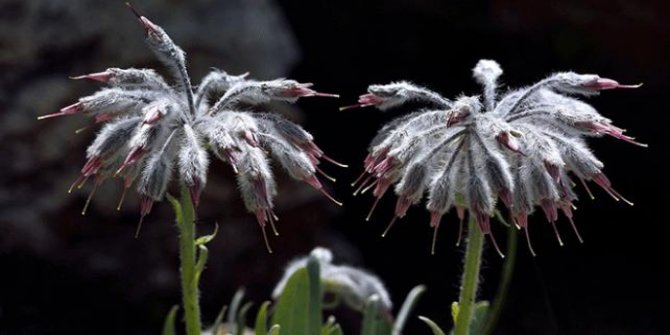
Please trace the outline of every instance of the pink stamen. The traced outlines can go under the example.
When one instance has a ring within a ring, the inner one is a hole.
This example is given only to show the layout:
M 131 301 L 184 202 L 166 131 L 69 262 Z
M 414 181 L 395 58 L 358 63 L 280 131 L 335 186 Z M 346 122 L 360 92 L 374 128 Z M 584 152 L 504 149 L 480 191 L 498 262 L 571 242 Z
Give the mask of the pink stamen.
M 374 201 L 372 206 L 367 215 L 365 221 L 369 221 L 372 215 L 380 200 L 382 196 L 377 196 Z
M 341 163 L 322 153 L 321 156 L 323 159 L 337 166 L 344 168 L 348 168 L 348 165 Z
M 109 71 L 105 71 L 103 72 L 93 73 L 89 74 L 71 77 L 70 78 L 70 79 L 77 80 L 86 79 L 98 81 L 106 83 L 110 81 L 112 77 L 112 75 Z
M 532 245 L 529 233 L 529 228 L 526 226 L 524 229 L 527 242 L 528 247 L 533 257 L 537 256 L 536 255 L 536 254 L 532 246 Z
M 397 200 L 395 210 L 395 215 L 401 218 L 405 216 L 408 209 L 411 204 L 410 200 L 405 196 L 400 196 Z
M 620 88 L 629 89 L 639 88 L 643 85 L 642 83 L 633 85 L 623 85 L 612 79 L 606 78 L 598 78 L 595 82 L 589 83 L 583 86 L 585 87 L 597 90 L 607 90 Z
M 490 232 L 487 235 L 489 236 L 492 243 L 495 249 L 501 258 L 505 259 L 505 256 L 501 251 L 498 245 L 494 236 L 495 235 Z
M 121 173 L 129 166 L 133 164 L 141 158 L 146 152 L 144 148 L 140 147 L 136 147 L 131 150 L 121 166 L 116 172 L 115 175 L 119 175 Z
M 83 112 L 84 108 L 83 104 L 80 102 L 78 102 L 71 105 L 67 106 L 63 108 L 58 112 L 50 114 L 40 116 L 36 119 L 41 120 L 56 117 L 62 116 L 71 115 Z
M 257 220 L 261 229 L 262 234 L 265 245 L 269 253 L 272 254 L 272 250 L 270 246 L 268 238 L 265 227 L 265 210 L 263 209 L 257 209 L 256 214 Z
M 384 237 L 386 236 L 392 227 L 399 217 L 395 216 L 394 216 L 389 223 L 385 229 L 381 236 Z
M 97 180 L 94 184 L 93 188 L 88 197 L 82 210 L 81 214 L 82 216 L 86 215 L 87 210 L 92 199 L 96 191 L 99 184 L 99 183 Z
M 570 204 L 561 204 L 561 209 L 566 217 L 567 217 L 578 239 L 580 243 L 584 243 L 584 242 L 581 236 L 573 219 L 572 208 L 571 210 Z
M 579 178 L 579 179 L 581 183 L 585 189 L 587 193 L 591 199 L 592 200 L 596 199 L 595 198 L 592 193 L 586 182 L 583 178 Z

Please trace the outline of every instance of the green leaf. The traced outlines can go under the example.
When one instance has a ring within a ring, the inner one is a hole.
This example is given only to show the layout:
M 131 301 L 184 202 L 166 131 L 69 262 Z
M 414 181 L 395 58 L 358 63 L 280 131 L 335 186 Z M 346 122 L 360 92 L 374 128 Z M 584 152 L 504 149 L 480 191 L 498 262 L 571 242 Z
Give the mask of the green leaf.
M 423 316 L 419 316 L 418 318 L 429 326 L 433 333 L 433 335 L 445 335 L 445 333 L 436 323 L 429 319 Z
M 336 323 L 336 320 L 334 316 L 330 316 L 325 324 L 323 325 L 321 335 L 342 335 L 342 331 L 340 325 Z
M 221 328 L 223 320 L 224 317 L 227 309 L 227 306 L 224 305 L 221 310 L 217 316 L 215 320 L 212 328 L 213 330 L 213 334 L 216 335 L 217 335 L 219 329 Z
M 459 310 L 459 305 L 457 301 L 453 301 L 451 307 L 451 312 L 454 325 L 455 324 L 458 318 Z
M 413 288 L 407 296 L 396 318 L 396 320 L 393 326 L 392 335 L 400 335 L 409 316 L 409 315 L 421 296 L 425 291 L 425 286 L 420 285 Z
M 247 303 L 243 305 L 238 314 L 236 318 L 236 335 L 243 335 L 246 328 L 246 316 L 248 312 L 248 311 L 253 304 L 254 303 L 248 302 Z
M 370 297 L 366 303 L 363 313 L 363 320 L 362 324 L 361 335 L 391 335 L 391 325 L 388 320 L 384 317 L 383 308 L 379 297 L 375 294 Z
M 170 310 L 167 315 L 164 323 L 162 331 L 162 335 L 175 335 L 175 322 L 176 314 L 179 308 L 179 306 L 178 305 L 174 305 Z
M 316 259 L 310 258 L 307 267 L 299 269 L 290 277 L 286 284 L 282 293 L 277 302 L 276 308 L 272 318 L 272 324 L 276 324 L 280 325 L 283 333 L 293 335 L 310 335 L 319 334 L 321 330 L 322 318 L 321 313 L 321 292 L 319 263 Z
M 195 245 L 197 246 L 204 245 L 208 243 L 217 235 L 218 229 L 218 223 L 217 223 L 214 230 L 211 234 L 202 236 L 196 239 L 195 241 Z
M 256 317 L 255 324 L 255 335 L 267 335 L 268 332 L 267 327 L 267 311 L 271 301 L 265 301 L 260 307 Z
M 199 250 L 197 259 L 195 267 L 195 280 L 199 282 L 200 276 L 205 267 L 206 261 L 207 263 L 208 253 L 208 249 L 203 245 L 199 245 L 198 248 Z
M 309 327 L 310 331 L 309 334 L 318 334 L 322 324 L 322 292 L 319 260 L 312 256 L 309 257 L 307 264 L 307 268 L 309 279 L 309 286 L 310 290 L 309 297 Z
M 475 334 L 484 324 L 486 320 L 486 315 L 488 311 L 489 305 L 489 301 L 480 301 L 475 303 L 474 307 L 473 316 L 470 326 L 470 333 Z
M 169 201 L 173 207 L 173 209 L 175 213 L 175 217 L 178 225 L 181 225 L 183 221 L 183 214 L 182 207 L 178 199 L 174 198 L 171 194 L 167 193 L 166 192 L 166 196 Z
M 244 288 L 239 288 L 236 292 L 231 301 L 230 307 L 228 313 L 227 319 L 227 323 L 230 327 L 234 327 L 236 323 L 239 309 L 241 303 L 244 296 Z
M 279 335 L 280 333 L 280 325 L 276 324 L 272 326 L 268 332 L 268 335 Z

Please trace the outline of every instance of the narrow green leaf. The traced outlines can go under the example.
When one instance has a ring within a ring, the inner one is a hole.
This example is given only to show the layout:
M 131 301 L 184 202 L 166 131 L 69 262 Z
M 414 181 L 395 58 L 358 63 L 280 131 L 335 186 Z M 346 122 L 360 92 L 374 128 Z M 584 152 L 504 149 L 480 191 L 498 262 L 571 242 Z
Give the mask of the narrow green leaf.
M 178 199 L 174 198 L 171 194 L 167 193 L 166 192 L 166 196 L 169 201 L 173 207 L 173 209 L 175 213 L 175 217 L 178 225 L 181 225 L 183 221 L 183 214 L 182 207 Z
M 452 318 L 455 325 L 458 318 L 459 310 L 459 305 L 457 301 L 453 301 L 451 306 L 451 310 Z
M 236 318 L 236 324 L 235 329 L 236 331 L 236 335 L 243 335 L 246 328 L 246 316 L 248 312 L 248 311 L 253 304 L 254 303 L 248 302 L 242 306 Z
M 299 268 L 288 280 L 281 295 L 278 300 L 276 306 L 272 319 L 272 324 L 276 324 L 280 325 L 283 333 L 291 335 L 310 335 L 319 334 L 321 325 L 320 318 L 321 311 L 317 311 L 319 315 L 315 316 L 311 315 L 311 308 L 315 303 L 310 296 L 313 290 L 310 286 L 311 281 L 307 268 Z M 319 324 L 314 324 L 312 320 L 319 320 Z
M 372 295 L 367 302 L 363 312 L 363 320 L 362 324 L 361 335 L 390 335 L 392 327 L 388 320 L 384 317 L 383 308 L 381 304 L 380 299 L 377 295 Z
M 244 288 L 239 288 L 236 292 L 231 301 L 230 307 L 228 313 L 227 319 L 227 323 L 230 327 L 234 327 L 240 306 L 241 303 L 244 296 Z
M 255 324 L 255 335 L 267 335 L 268 332 L 267 327 L 267 311 L 271 301 L 265 301 L 260 307 L 256 317 Z
M 418 318 L 429 326 L 433 333 L 433 335 L 445 335 L 445 333 L 436 323 L 426 317 L 420 316 Z
M 480 301 L 475 303 L 473 313 L 473 317 L 469 328 L 471 334 L 475 334 L 484 324 L 486 320 L 486 314 L 488 313 L 489 305 L 489 301 Z
M 396 320 L 393 326 L 392 335 L 400 335 L 408 319 L 409 315 L 421 296 L 425 291 L 427 287 L 420 285 L 415 287 L 410 291 L 405 300 L 396 318 Z
M 225 315 L 227 308 L 228 307 L 224 305 L 221 310 L 217 316 L 215 320 L 212 328 L 213 330 L 213 334 L 216 335 L 218 331 L 222 325 L 223 319 Z
M 312 256 L 311 255 L 307 263 L 307 268 L 309 279 L 309 327 L 308 325 L 309 333 L 307 334 L 318 334 L 322 324 L 322 292 L 320 271 L 319 260 Z
M 202 236 L 196 239 L 195 242 L 196 246 L 208 244 L 217 234 L 218 230 L 218 223 L 217 223 L 214 230 L 211 234 Z
M 280 333 L 280 325 L 276 324 L 272 326 L 268 332 L 268 335 L 279 335 Z
M 208 253 L 208 249 L 203 245 L 199 245 L 198 248 L 199 250 L 197 260 L 195 267 L 195 277 L 196 281 L 199 281 L 200 277 L 201 274 L 205 267 L 206 261 L 207 263 Z
M 175 322 L 176 314 L 179 308 L 178 304 L 174 306 L 172 306 L 165 319 L 162 331 L 162 335 L 175 335 Z
M 339 324 L 335 324 L 328 334 L 329 335 L 343 335 L 343 332 Z

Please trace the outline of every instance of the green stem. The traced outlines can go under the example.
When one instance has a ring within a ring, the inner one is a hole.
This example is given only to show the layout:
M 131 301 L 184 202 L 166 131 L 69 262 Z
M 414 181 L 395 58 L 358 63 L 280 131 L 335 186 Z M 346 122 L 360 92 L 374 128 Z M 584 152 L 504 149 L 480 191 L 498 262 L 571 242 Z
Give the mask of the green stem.
M 182 185 L 180 202 L 181 204 L 181 213 L 177 213 L 177 222 L 179 230 L 180 264 L 183 307 L 185 316 L 186 330 L 187 335 L 201 335 L 201 327 L 198 284 L 196 267 L 195 218 L 195 213 L 188 189 Z
M 487 314 L 487 319 L 484 324 L 483 329 L 480 333 L 483 335 L 490 335 L 494 330 L 499 318 L 508 293 L 514 270 L 517 251 L 518 235 L 517 228 L 512 225 L 508 225 L 507 248 L 505 261 L 502 272 L 500 284 L 494 300 Z M 498 214 L 498 219 L 502 220 L 502 218 Z
M 458 313 L 455 326 L 455 335 L 469 335 L 471 326 L 478 284 L 483 246 L 484 236 L 481 232 L 475 220 L 474 215 L 470 215 L 468 227 L 468 236 L 464 267 L 461 288 L 458 305 Z

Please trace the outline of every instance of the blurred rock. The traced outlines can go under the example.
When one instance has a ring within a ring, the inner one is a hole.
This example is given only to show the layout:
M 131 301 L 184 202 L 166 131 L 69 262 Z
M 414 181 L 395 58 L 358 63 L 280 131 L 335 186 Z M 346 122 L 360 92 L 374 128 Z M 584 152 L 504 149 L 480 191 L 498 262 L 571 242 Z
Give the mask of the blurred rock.
M 38 122 L 35 116 L 50 113 L 95 90 L 96 83 L 70 81 L 68 76 L 104 70 L 109 67 L 148 67 L 163 70 L 144 44 L 143 31 L 132 14 L 120 1 L 101 1 L 5 0 L 0 3 L 0 153 L 4 157 L 0 177 L 0 264 L 22 264 L 16 275 L 6 283 L 0 296 L 0 333 L 31 329 L 36 333 L 89 330 L 111 310 L 132 324 L 120 323 L 100 333 L 128 333 L 128 329 L 142 333 L 157 329 L 169 304 L 178 302 L 179 290 L 176 235 L 168 202 L 157 204 L 145 223 L 139 240 L 132 237 L 139 216 L 137 198 L 131 194 L 120 212 L 115 210 L 121 191 L 120 183 L 106 182 L 98 191 L 85 218 L 79 214 L 91 185 L 87 185 L 69 195 L 66 191 L 84 162 L 85 148 L 91 141 L 97 126 L 75 134 L 75 130 L 85 126 L 91 121 L 80 116 Z M 325 233 L 331 206 L 306 185 L 281 179 L 277 210 L 283 237 L 270 240 L 279 253 L 271 257 L 265 250 L 255 218 L 244 210 L 229 168 L 220 164 L 213 164 L 209 184 L 202 201 L 198 229 L 203 233 L 212 232 L 215 220 L 220 222 L 219 236 L 210 246 L 210 262 L 203 280 L 203 303 L 215 313 L 229 293 L 243 283 L 269 291 L 287 258 L 300 251 L 310 250 L 317 239 L 326 240 Z M 298 60 L 299 52 L 291 32 L 274 0 L 178 1 L 154 1 L 135 2 L 136 9 L 162 26 L 186 52 L 194 85 L 212 66 L 234 73 L 250 72 L 256 78 L 284 77 Z M 82 321 L 73 324 L 63 317 L 46 317 L 48 309 L 61 305 L 66 296 L 68 314 L 81 316 Z M 38 286 L 50 293 L 47 301 L 31 301 L 24 296 L 27 285 Z M 144 321 L 136 322 L 128 318 L 129 313 L 142 314 Z M 23 279 L 45 271 L 50 275 L 36 277 L 28 284 Z M 288 233 L 295 227 L 300 227 L 300 237 Z M 309 217 L 297 213 L 314 208 Z M 290 193 L 290 202 L 281 196 Z

